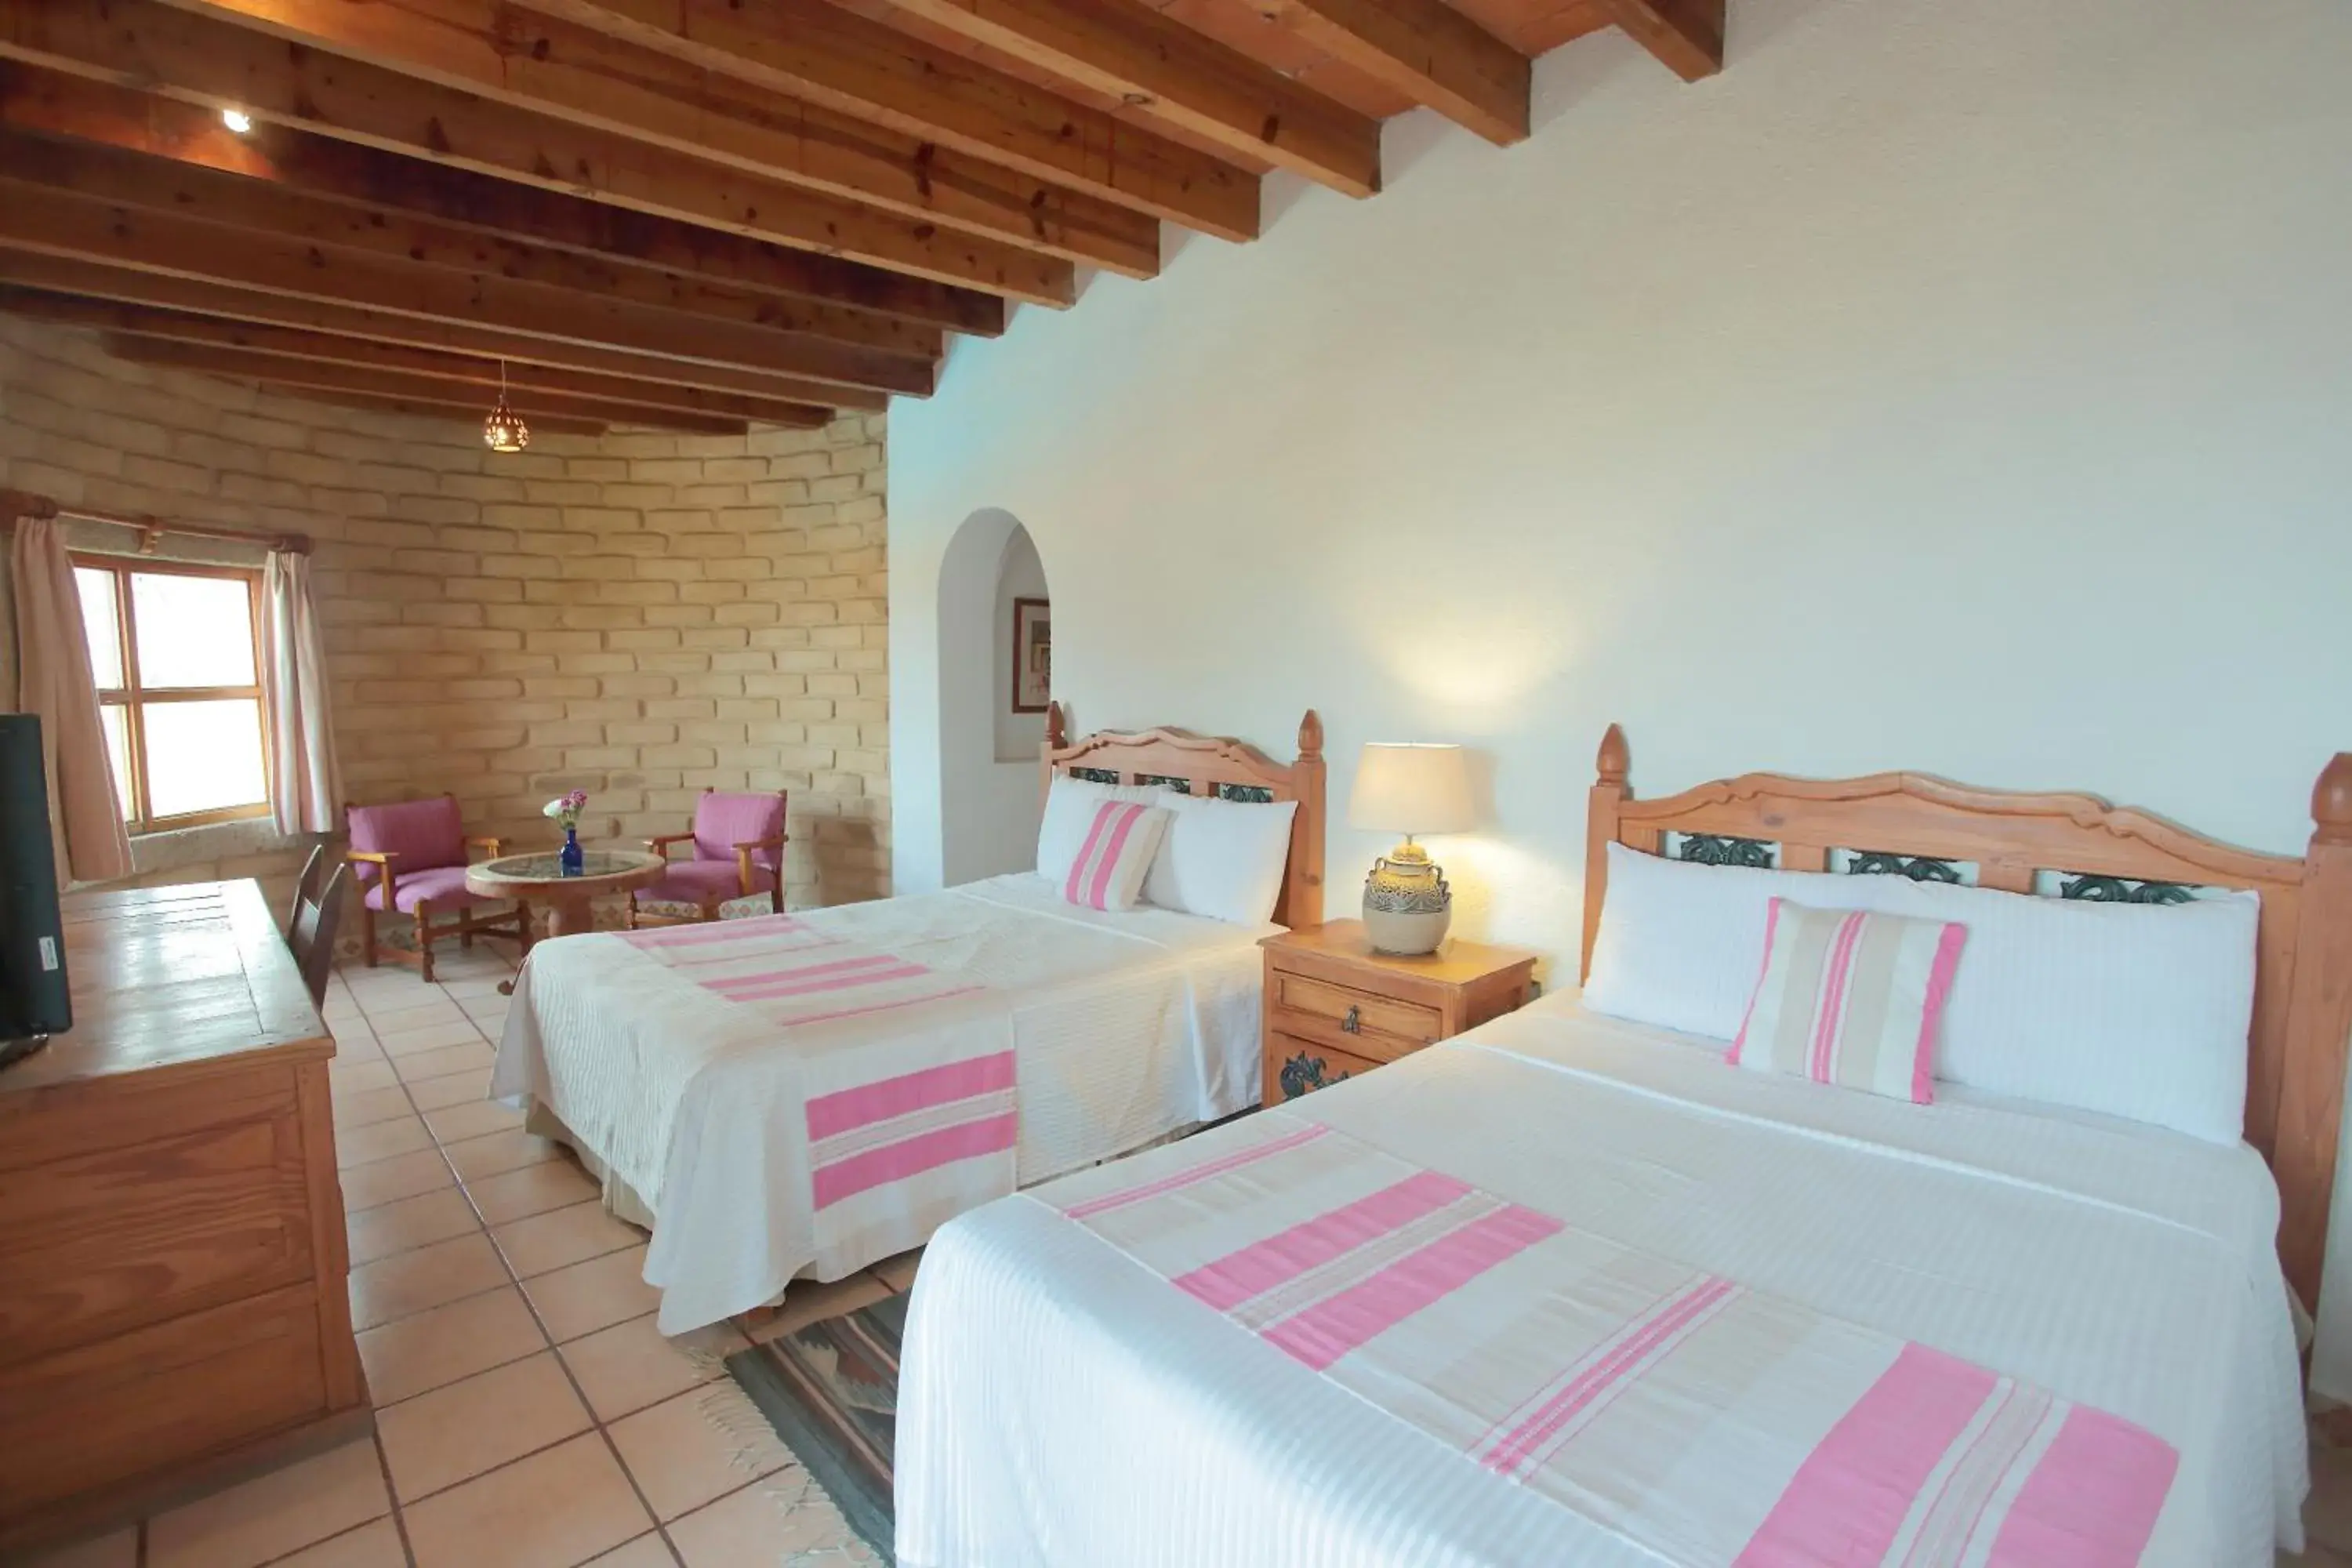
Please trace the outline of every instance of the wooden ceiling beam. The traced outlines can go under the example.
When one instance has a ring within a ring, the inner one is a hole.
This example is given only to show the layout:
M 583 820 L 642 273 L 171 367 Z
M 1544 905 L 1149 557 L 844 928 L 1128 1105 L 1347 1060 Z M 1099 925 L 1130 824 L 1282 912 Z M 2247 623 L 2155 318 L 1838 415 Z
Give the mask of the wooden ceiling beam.
M 310 361 L 351 371 L 383 370 L 432 375 L 446 380 L 495 388 L 509 371 L 503 360 L 196 315 L 115 301 L 66 297 L 0 284 L 0 311 L 125 336 L 215 351 L 236 351 Z M 829 405 L 750 396 L 562 368 L 521 364 L 511 371 L 516 379 L 539 390 L 591 399 L 794 427 L 820 427 L 835 416 Z
M 388 395 L 267 386 L 275 395 L 379 415 L 393 415 L 471 427 L 478 440 L 486 409 L 467 405 L 442 404 Z M 568 434 L 595 437 L 606 434 L 610 425 L 604 420 L 541 415 L 527 421 L 533 434 Z
M 229 131 L 214 110 L 85 78 L 0 60 L 0 125 L 86 141 L 261 181 L 310 196 L 425 218 L 500 238 L 552 247 L 677 279 L 869 311 L 930 327 L 989 336 L 1003 332 L 1006 304 L 998 295 L 948 286 L 402 155 L 265 123 L 242 135 Z
M 496 378 L 488 386 L 471 378 L 382 367 L 356 367 L 246 350 L 221 348 L 125 335 L 110 335 L 104 342 L 109 353 L 137 363 L 279 385 L 443 402 L 457 407 L 475 401 L 486 415 L 498 394 Z M 534 412 L 565 417 L 657 426 L 682 430 L 730 435 L 747 428 L 747 421 L 688 412 L 656 404 L 632 404 L 618 398 L 583 396 L 552 388 L 527 371 L 518 371 L 507 384 L 508 402 L 529 421 Z M 822 411 L 811 410 L 794 417 L 793 428 L 821 427 Z
M 1529 132 L 1531 60 L 1443 0 L 1252 0 L 1260 16 L 1296 33 L 1333 57 L 1500 146 L 1525 141 Z
M 1260 233 L 1258 177 L 1206 153 L 820 0 L 766 0 L 753 7 L 730 0 L 534 0 L 533 8 L 688 62 L 1083 191 L 1207 234 L 1242 242 Z
M 930 361 L 825 340 L 757 330 L 486 275 L 469 274 L 200 221 L 169 213 L 141 210 L 14 177 L 16 171 L 0 166 L 0 245 L 26 251 L 174 276 L 226 282 L 241 288 L 569 342 L 612 346 L 913 395 L 929 395 L 935 373 Z
M 591 310 L 609 301 L 689 318 L 695 330 L 748 328 L 848 344 L 936 362 L 943 348 L 940 330 L 876 314 L 677 280 L 642 268 L 614 268 L 567 252 L 523 246 L 426 220 L 323 200 L 244 178 L 103 146 L 56 142 L 0 127 L 0 168 L 10 176 L 77 195 L 297 240 L 576 294 Z
M 1598 0 L 1605 15 L 1685 81 L 1696 81 L 1721 71 L 1725 56 L 1726 0 Z
M 262 326 L 503 359 L 517 363 L 588 371 L 759 397 L 875 411 L 887 407 L 887 395 L 875 389 L 823 384 L 759 371 L 539 338 L 506 331 L 252 290 L 206 279 L 134 270 L 0 247 L 0 283 L 85 300 L 106 300 Z
M 933 24 L 1096 91 L 1106 93 L 1225 148 L 1279 165 L 1350 195 L 1368 196 L 1380 189 L 1380 123 L 1335 103 L 1265 65 L 1135 0 L 897 0 L 902 7 Z
M 443 163 L 942 282 L 1058 307 L 1075 300 L 1075 268 L 1067 259 L 838 198 L 668 148 L 551 118 L 324 52 L 293 47 L 265 33 L 142 0 L 0 0 L 0 57 L 149 91 Z
M 1145 279 L 1160 268 L 1157 218 L 931 142 L 714 73 L 698 64 L 496 0 L 167 0 L 285 39 L 595 131 L 615 134 L 919 221 L 949 225 L 995 241 Z

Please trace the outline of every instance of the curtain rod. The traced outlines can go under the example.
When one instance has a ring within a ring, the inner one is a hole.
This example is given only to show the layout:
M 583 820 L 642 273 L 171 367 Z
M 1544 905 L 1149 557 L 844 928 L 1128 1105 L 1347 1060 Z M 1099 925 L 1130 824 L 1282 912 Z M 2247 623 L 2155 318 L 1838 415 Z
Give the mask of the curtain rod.
M 63 504 L 49 497 L 25 491 L 0 489 L 0 519 L 11 523 L 18 517 L 69 520 L 127 527 L 142 532 L 140 554 L 154 554 L 161 538 L 167 534 L 256 544 L 291 553 L 309 554 L 313 543 L 304 533 L 272 533 L 194 524 L 165 521 L 152 515 L 121 513 Z

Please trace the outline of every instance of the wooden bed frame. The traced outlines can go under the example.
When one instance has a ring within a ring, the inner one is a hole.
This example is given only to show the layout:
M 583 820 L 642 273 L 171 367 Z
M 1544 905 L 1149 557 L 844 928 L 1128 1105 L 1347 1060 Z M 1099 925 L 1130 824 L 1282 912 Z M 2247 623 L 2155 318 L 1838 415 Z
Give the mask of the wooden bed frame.
M 1048 706 L 1046 737 L 1041 751 L 1041 791 L 1048 789 L 1056 772 L 1108 783 L 1157 784 L 1195 795 L 1265 801 L 1297 800 L 1285 880 L 1271 918 L 1293 929 L 1322 923 L 1326 766 L 1322 756 L 1323 731 L 1318 713 L 1309 709 L 1298 727 L 1297 760 L 1281 765 L 1245 742 L 1164 727 L 1132 732 L 1102 731 L 1068 742 L 1065 710 L 1057 701 Z
M 2282 1195 L 2279 1250 L 2287 1278 L 2308 1309 L 2317 1304 L 2336 1166 L 2347 1037 L 2352 1032 L 2352 752 L 2338 752 L 2320 775 L 2312 800 L 2315 831 L 2304 858 L 2251 853 L 2091 795 L 1979 790 L 1907 772 L 1822 782 L 1760 773 L 1708 783 L 1661 800 L 1636 801 L 1627 785 L 1629 753 L 1622 730 L 1612 724 L 1602 739 L 1589 810 L 1581 972 L 1588 972 L 1605 894 L 1608 842 L 1662 855 L 1669 834 L 1702 836 L 1707 852 L 1685 858 L 1727 859 L 1809 872 L 1837 869 L 1833 850 L 1872 857 L 1860 869 L 1951 879 L 1946 862 L 1975 861 L 1978 886 L 2026 893 L 2042 890 L 2052 873 L 2067 879 L 2059 896 L 2173 902 L 2190 886 L 2253 889 L 2262 897 L 2244 1136 L 2271 1164 Z

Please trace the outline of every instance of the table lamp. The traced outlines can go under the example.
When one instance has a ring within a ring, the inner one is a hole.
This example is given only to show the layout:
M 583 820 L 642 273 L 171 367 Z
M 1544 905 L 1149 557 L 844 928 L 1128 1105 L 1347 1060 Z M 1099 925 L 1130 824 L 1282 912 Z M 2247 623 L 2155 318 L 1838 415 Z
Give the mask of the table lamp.
M 1450 921 L 1451 892 L 1441 870 L 1412 836 L 1465 831 L 1475 820 L 1464 750 L 1454 744 L 1368 743 L 1363 747 L 1349 799 L 1349 820 L 1352 827 L 1402 832 L 1404 842 L 1376 861 L 1365 884 L 1361 918 L 1375 950 L 1398 956 L 1433 953 L 1444 939 Z

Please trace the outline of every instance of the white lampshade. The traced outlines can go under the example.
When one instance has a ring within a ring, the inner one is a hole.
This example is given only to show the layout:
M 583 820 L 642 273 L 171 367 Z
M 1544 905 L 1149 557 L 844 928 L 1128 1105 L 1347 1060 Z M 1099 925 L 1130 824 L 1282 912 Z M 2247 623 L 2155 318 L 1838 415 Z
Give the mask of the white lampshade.
M 1472 827 L 1475 818 L 1464 749 L 1454 744 L 1367 743 L 1362 750 L 1349 804 L 1349 822 L 1352 827 L 1403 833 L 1410 836 L 1459 833 Z

